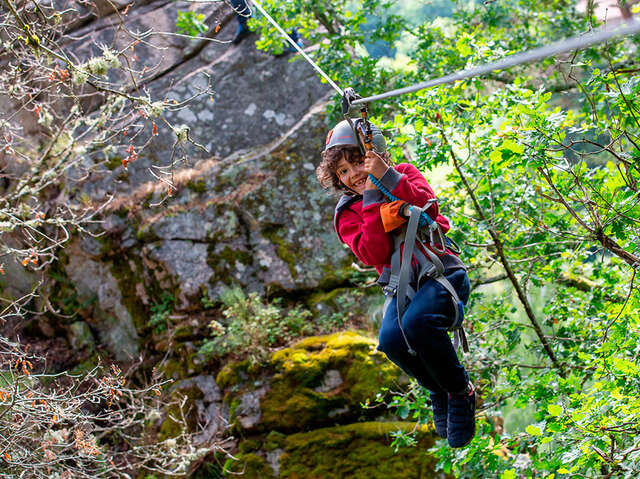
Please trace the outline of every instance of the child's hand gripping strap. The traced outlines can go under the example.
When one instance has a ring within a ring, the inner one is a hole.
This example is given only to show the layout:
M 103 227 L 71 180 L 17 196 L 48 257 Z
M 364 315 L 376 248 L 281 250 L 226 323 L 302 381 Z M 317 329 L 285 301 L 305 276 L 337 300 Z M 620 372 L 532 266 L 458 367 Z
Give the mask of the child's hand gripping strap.
M 407 203 L 401 200 L 397 200 L 390 203 L 384 203 L 380 208 L 380 214 L 385 232 L 389 233 L 407 222 L 407 218 L 402 215 L 402 210 Z
M 437 254 L 441 255 L 447 253 L 446 239 L 439 224 L 427 214 L 425 210 L 438 200 L 434 198 L 427 201 L 423 208 L 418 208 L 417 206 L 411 205 L 408 207 L 411 215 L 415 209 L 421 211 L 418 220 L 419 222 L 419 226 L 429 225 L 430 237 L 430 246 Z M 380 180 L 371 174 L 368 174 L 369 178 L 374 185 L 391 201 L 394 202 L 401 200 L 394 195 L 384 186 Z

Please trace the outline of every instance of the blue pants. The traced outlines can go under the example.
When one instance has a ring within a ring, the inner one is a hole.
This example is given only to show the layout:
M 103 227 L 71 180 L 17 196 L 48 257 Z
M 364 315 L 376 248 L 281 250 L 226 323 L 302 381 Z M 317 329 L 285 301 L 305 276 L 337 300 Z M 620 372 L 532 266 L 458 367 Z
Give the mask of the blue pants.
M 380 328 L 378 349 L 386 354 L 388 358 L 409 375 L 415 377 L 422 386 L 432 391 L 456 393 L 464 391 L 468 383 L 468 375 L 458 359 L 447 330 L 452 325 L 455 318 L 455 312 L 450 294 L 443 286 L 433 279 L 429 279 L 417 292 L 403 314 L 402 325 L 408 340 L 417 355 L 410 354 L 397 320 L 397 298 L 393 298 L 388 307 Z M 444 274 L 456 290 L 462 302 L 466 304 L 470 293 L 470 285 L 468 275 L 464 269 L 457 269 Z

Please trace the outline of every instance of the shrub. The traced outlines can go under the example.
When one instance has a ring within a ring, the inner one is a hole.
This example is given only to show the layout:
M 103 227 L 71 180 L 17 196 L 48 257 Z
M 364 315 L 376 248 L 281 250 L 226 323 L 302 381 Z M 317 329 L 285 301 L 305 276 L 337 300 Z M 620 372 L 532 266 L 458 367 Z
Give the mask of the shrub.
M 298 306 L 286 311 L 281 305 L 281 300 L 277 299 L 269 303 L 256 293 L 245 294 L 240 288 L 235 287 L 225 290 L 220 298 L 223 304 L 223 314 L 228 321 L 226 326 L 215 320 L 211 321 L 212 338 L 205 341 L 201 348 L 200 352 L 209 357 L 219 357 L 230 354 L 245 356 L 254 364 L 264 362 L 268 357 L 271 348 L 283 345 L 296 338 L 313 332 L 313 327 L 309 320 L 310 312 Z

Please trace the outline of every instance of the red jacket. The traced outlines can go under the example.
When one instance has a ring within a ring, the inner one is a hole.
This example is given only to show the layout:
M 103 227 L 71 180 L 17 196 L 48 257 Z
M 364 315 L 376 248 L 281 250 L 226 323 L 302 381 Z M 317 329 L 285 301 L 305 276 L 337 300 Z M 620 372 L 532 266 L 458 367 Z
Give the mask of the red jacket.
M 361 262 L 367 265 L 374 266 L 380 274 L 383 267 L 389 265 L 394 249 L 393 239 L 390 233 L 385 233 L 380 214 L 380 206 L 387 202 L 385 197 L 378 189 L 364 190 L 363 196 L 343 197 L 336 210 L 335 225 L 336 231 L 341 241 L 348 245 Z M 399 199 L 418 206 L 424 206 L 428 200 L 436 198 L 435 193 L 424 177 L 416 167 L 408 163 L 402 163 L 393 168 L 389 168 L 380 181 L 391 193 Z M 438 205 L 434 203 L 426 210 L 430 217 L 435 219 L 445 234 L 450 228 L 449 219 L 439 214 Z M 348 200 L 346 209 L 340 207 Z

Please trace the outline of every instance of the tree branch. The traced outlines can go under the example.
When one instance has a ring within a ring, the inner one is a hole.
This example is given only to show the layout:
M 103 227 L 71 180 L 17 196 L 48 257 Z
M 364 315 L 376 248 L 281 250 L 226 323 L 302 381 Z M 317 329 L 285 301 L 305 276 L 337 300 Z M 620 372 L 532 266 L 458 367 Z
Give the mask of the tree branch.
M 465 175 L 460 166 L 460 163 L 452 148 L 445 133 L 441 123 L 439 124 L 439 130 L 443 143 L 447 145 L 451 158 L 478 215 L 487 225 L 487 229 L 494 243 L 495 250 L 510 282 L 514 288 L 518 297 L 535 332 L 544 350 L 554 366 L 562 377 L 565 377 L 565 371 L 550 346 L 534 313 L 532 308 L 517 278 L 505 253 L 503 244 L 498 234 L 492 226 L 469 184 Z

